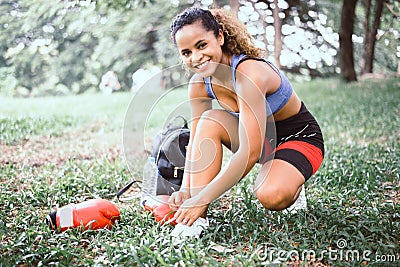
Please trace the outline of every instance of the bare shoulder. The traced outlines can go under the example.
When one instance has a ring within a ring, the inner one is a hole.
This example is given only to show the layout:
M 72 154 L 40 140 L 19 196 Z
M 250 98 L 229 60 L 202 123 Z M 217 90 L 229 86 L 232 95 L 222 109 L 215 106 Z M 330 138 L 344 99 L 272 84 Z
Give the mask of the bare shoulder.
M 188 88 L 189 92 L 189 97 L 190 103 L 192 110 L 192 117 L 195 118 L 200 117 L 203 112 L 212 108 L 212 102 L 207 93 L 205 84 L 203 79 L 196 74 L 190 79 L 190 80 Z
M 280 77 L 266 62 L 258 60 L 249 59 L 244 61 L 238 65 L 236 72 L 237 80 L 238 83 L 243 82 L 247 80 L 255 84 L 263 93 L 268 94 L 272 93 L 279 88 L 281 81 Z
M 199 75 L 195 74 L 191 77 L 188 87 L 189 91 L 189 96 L 191 99 L 196 98 L 208 97 L 204 81 Z

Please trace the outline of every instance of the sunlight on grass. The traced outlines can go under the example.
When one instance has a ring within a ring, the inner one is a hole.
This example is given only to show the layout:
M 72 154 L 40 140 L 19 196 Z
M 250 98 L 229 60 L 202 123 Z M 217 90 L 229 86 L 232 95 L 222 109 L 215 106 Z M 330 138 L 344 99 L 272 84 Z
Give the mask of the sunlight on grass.
M 97 94 L 86 94 L 73 96 L 55 97 L 21 98 L 0 98 L 0 116 L 5 117 L 14 117 L 47 116 L 70 116 L 75 117 L 98 116 L 114 116 L 125 112 L 126 109 L 129 102 L 133 96 L 131 93 L 124 92 L 111 95 Z

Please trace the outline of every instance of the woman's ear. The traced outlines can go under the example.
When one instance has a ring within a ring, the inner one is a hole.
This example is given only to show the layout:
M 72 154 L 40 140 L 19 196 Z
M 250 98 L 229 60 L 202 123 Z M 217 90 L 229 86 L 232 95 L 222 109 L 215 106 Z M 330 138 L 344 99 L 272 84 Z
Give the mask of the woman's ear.
M 224 35 L 222 30 L 221 29 L 219 30 L 218 41 L 220 46 L 223 46 L 224 44 Z

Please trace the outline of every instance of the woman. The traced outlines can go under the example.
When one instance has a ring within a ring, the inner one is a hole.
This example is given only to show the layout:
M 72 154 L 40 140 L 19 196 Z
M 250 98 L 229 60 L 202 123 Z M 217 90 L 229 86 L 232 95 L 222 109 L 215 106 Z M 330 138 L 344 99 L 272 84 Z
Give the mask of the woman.
M 242 178 L 258 163 L 262 164 L 254 186 L 255 195 L 265 208 L 278 211 L 288 208 L 299 198 L 304 182 L 312 176 L 322 163 L 324 152 L 323 137 L 317 122 L 293 90 L 287 78 L 270 62 L 262 58 L 262 50 L 255 47 L 251 38 L 244 25 L 220 9 L 210 11 L 197 8 L 189 8 L 177 16 L 171 26 L 171 37 L 179 52 L 185 67 L 194 72 L 189 85 L 189 95 L 192 111 L 192 122 L 190 142 L 187 151 L 187 159 L 183 181 L 180 191 L 174 193 L 169 200 L 171 208 L 176 209 L 175 218 L 178 224 L 172 233 L 173 236 L 199 236 L 203 228 L 208 226 L 207 213 L 208 205 L 233 186 Z M 222 169 L 223 145 L 234 153 Z M 211 99 L 217 99 L 223 109 L 212 109 Z M 276 139 L 273 140 L 268 132 L 276 126 Z

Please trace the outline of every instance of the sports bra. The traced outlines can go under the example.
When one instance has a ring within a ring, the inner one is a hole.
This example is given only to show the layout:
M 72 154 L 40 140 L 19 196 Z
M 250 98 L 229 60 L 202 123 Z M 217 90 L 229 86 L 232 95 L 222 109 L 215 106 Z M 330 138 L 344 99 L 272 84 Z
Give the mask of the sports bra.
M 252 59 L 261 61 L 265 62 L 279 75 L 281 79 L 281 83 L 278 89 L 274 93 L 266 95 L 267 112 L 267 116 L 275 113 L 281 109 L 288 101 L 292 94 L 293 89 L 287 77 L 275 66 L 269 61 L 263 58 L 257 58 L 249 57 L 245 54 L 237 55 L 233 54 L 232 59 L 231 65 L 232 79 L 235 92 L 236 90 L 236 69 L 239 64 L 244 61 L 248 59 Z M 209 97 L 218 101 L 213 90 L 211 82 L 211 76 L 203 79 L 206 86 L 206 90 Z M 232 114 L 238 117 L 240 113 L 229 111 Z

